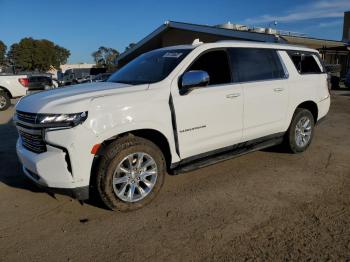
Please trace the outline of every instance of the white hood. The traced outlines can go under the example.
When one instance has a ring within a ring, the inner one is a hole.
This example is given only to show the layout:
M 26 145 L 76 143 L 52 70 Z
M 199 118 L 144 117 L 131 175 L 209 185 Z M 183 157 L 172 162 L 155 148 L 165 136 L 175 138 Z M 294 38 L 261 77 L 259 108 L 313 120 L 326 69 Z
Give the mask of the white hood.
M 116 95 L 121 93 L 134 92 L 148 89 L 148 84 L 138 85 L 134 86 L 125 84 L 108 82 L 99 82 L 101 83 L 82 84 L 59 88 L 30 95 L 22 98 L 16 106 L 16 110 L 33 113 L 76 113 L 86 111 L 88 110 L 89 102 L 94 98 L 104 96 Z

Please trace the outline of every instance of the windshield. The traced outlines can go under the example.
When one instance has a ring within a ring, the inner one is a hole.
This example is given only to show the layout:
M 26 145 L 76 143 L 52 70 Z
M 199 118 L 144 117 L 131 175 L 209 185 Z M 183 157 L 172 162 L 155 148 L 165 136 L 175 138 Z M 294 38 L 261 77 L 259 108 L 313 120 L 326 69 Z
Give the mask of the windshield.
M 162 80 L 169 75 L 174 68 L 181 62 L 192 49 L 172 49 L 170 50 L 157 50 L 146 53 L 138 57 L 130 62 L 112 75 L 110 77 L 106 82 L 115 82 L 120 83 L 133 84 L 154 83 Z

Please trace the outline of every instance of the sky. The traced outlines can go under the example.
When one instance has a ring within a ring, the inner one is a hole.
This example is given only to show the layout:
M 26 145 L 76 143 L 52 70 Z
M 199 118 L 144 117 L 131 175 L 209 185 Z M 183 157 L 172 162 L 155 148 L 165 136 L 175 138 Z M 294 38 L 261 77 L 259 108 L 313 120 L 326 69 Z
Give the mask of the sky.
M 36 39 L 47 39 L 72 51 L 69 63 L 89 63 L 93 61 L 91 54 L 101 46 L 111 47 L 123 52 L 130 42 L 137 42 L 168 20 L 191 23 L 213 25 L 227 22 L 266 27 L 274 27 L 273 22 L 277 21 L 277 29 L 304 33 L 309 36 L 327 39 L 341 40 L 342 36 L 343 13 L 350 10 L 350 0 L 283 0 L 275 1 L 261 0 L 257 1 L 209 0 L 194 1 L 188 0 L 159 0 L 133 0 L 123 1 L 101 0 L 97 1 L 87 0 L 61 0 L 57 1 L 49 0 L 0 0 L 0 38 L 8 47 L 24 37 L 32 37 Z

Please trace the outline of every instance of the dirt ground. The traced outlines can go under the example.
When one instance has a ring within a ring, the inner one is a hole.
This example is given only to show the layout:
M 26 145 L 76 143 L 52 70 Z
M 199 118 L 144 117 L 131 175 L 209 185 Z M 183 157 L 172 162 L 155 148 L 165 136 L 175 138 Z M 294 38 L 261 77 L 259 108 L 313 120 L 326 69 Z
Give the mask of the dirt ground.
M 16 131 L 10 121 L 14 108 L 0 114 L 0 261 L 94 261 L 98 260 L 111 261 L 214 261 L 268 260 L 272 261 L 291 260 L 326 260 L 339 261 L 350 260 L 350 92 L 338 92 L 332 95 L 331 110 L 326 120 L 317 127 L 313 143 L 306 153 L 293 155 L 273 149 L 256 152 L 193 172 L 175 176 L 167 176 L 164 187 L 157 199 L 146 208 L 129 213 L 115 213 L 91 204 L 82 205 L 64 196 L 52 197 L 33 186 L 22 174 L 15 152 Z

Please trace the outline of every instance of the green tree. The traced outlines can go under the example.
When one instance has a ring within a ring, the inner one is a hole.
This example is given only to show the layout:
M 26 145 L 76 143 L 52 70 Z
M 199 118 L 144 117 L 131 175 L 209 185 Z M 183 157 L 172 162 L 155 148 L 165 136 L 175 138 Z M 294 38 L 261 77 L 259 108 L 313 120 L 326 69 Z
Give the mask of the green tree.
M 19 43 L 16 43 L 11 46 L 9 51 L 8 56 L 10 63 L 20 70 L 32 70 L 45 71 L 49 70 L 51 66 L 58 68 L 62 64 L 66 63 L 68 58 L 70 54 L 70 51 L 64 48 L 57 45 L 51 41 L 44 39 L 38 40 L 31 38 L 22 38 Z
M 131 43 L 125 48 L 125 52 L 126 51 L 130 49 L 136 45 L 136 43 Z
M 96 67 L 106 67 L 108 71 L 113 71 L 115 68 L 115 61 L 118 56 L 119 56 L 119 52 L 115 49 L 102 46 L 101 45 L 98 50 L 92 53 L 92 56 L 96 64 Z
M 55 49 L 56 54 L 57 62 L 59 65 L 66 64 L 69 56 L 70 56 L 70 51 L 64 48 L 57 45 L 56 44 Z
M 7 46 L 0 40 L 0 65 L 4 65 L 5 63 L 5 58 Z

